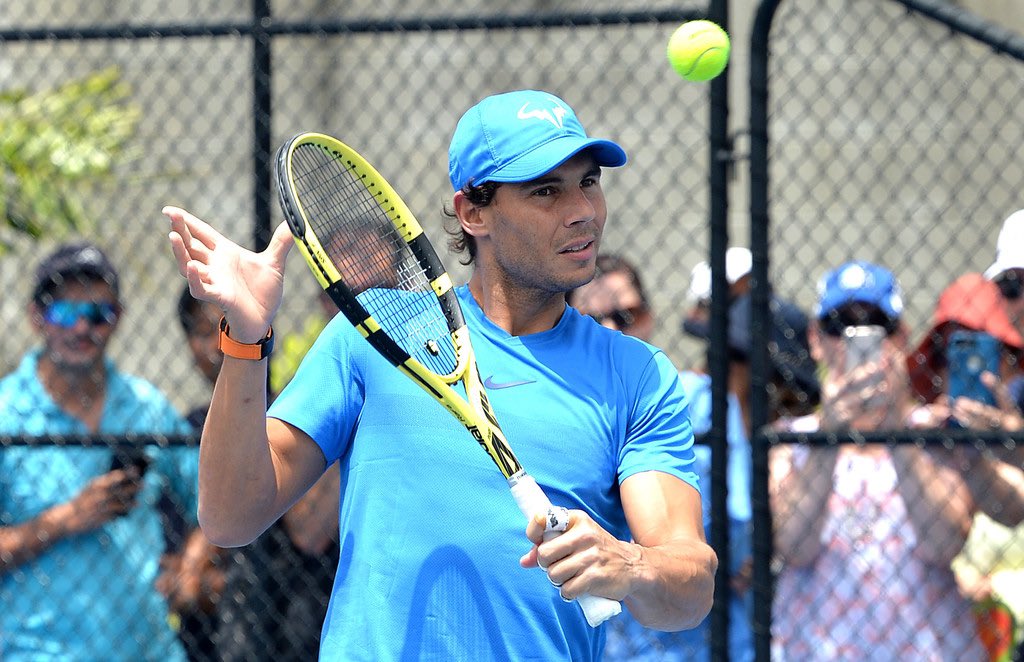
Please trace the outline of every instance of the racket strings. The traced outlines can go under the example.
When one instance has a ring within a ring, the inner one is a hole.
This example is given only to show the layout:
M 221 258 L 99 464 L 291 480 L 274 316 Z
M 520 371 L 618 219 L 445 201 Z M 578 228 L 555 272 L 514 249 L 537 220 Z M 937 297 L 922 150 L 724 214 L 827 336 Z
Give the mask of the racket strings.
M 448 323 L 425 270 L 393 223 L 390 216 L 392 194 L 390 187 L 318 144 L 298 145 L 292 154 L 291 165 L 294 192 L 304 211 L 306 219 L 340 275 L 342 282 L 388 335 L 408 354 L 439 375 L 452 375 L 458 364 L 457 350 L 450 335 Z

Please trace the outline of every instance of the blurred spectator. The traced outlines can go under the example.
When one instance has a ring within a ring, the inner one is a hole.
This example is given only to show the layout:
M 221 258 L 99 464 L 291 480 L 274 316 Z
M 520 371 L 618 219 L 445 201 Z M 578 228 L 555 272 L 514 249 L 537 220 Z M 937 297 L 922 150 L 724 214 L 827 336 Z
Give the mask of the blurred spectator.
M 605 326 L 649 342 L 654 328 L 654 320 L 641 278 L 635 267 L 625 258 L 612 254 L 603 254 L 598 257 L 595 277 L 588 283 L 568 293 L 567 298 L 568 303 L 584 314 L 589 315 Z
M 972 496 L 960 473 L 934 458 L 928 449 L 918 446 L 844 443 L 825 446 L 781 445 L 771 450 L 769 482 L 779 569 L 773 614 L 773 660 L 983 660 L 984 655 L 967 600 L 960 594 L 950 564 L 963 547 L 973 516 Z M 901 320 L 903 307 L 900 287 L 892 273 L 874 264 L 853 261 L 827 274 L 819 286 L 819 300 L 809 338 L 813 356 L 823 366 L 822 405 L 813 415 L 779 421 L 777 429 L 796 432 L 884 430 L 902 428 L 913 407 L 906 367 L 906 333 Z M 881 332 L 881 340 L 870 359 L 846 361 L 862 348 L 858 342 L 872 335 L 864 331 Z
M 915 394 L 921 401 L 930 405 L 914 412 L 915 427 L 944 427 L 950 420 L 955 420 L 965 427 L 986 430 L 1000 429 L 1016 431 L 1024 427 L 1020 411 L 1001 386 L 1021 373 L 1021 359 L 1024 354 L 1024 338 L 1012 323 L 1003 304 L 999 287 L 979 274 L 966 274 L 947 287 L 940 296 L 933 317 L 931 327 L 916 350 L 908 357 L 907 364 Z M 1002 402 L 994 405 L 967 398 L 958 398 L 951 401 L 946 397 L 949 388 L 947 352 L 951 336 L 958 331 L 982 332 L 995 339 L 998 345 L 1000 374 L 981 374 L 981 380 L 997 402 L 1003 394 Z
M 186 285 L 179 296 L 177 308 L 179 321 L 186 339 L 194 366 L 210 387 L 214 386 L 223 361 L 223 355 L 218 348 L 219 324 L 222 312 L 216 305 L 196 299 L 191 295 Z M 195 406 L 190 410 L 187 418 L 189 422 L 197 431 L 201 431 L 209 406 L 207 402 Z
M 172 602 L 182 615 L 181 637 L 187 643 L 192 660 L 249 661 L 314 660 L 318 653 L 321 627 L 324 621 L 337 561 L 337 516 L 340 485 L 338 468 L 334 465 L 287 513 L 250 545 L 237 549 L 218 549 L 197 529 L 173 564 L 178 575 L 169 593 Z M 179 299 L 179 315 L 196 367 L 212 385 L 216 380 L 224 356 L 218 348 L 220 309 L 213 304 L 194 299 L 186 286 Z M 317 321 L 338 311 L 331 300 L 322 293 L 318 314 L 311 317 L 299 337 L 285 336 L 281 345 L 290 349 L 283 364 L 289 378 L 300 360 L 318 332 Z M 209 403 L 196 407 L 188 417 L 199 430 L 205 421 Z M 286 378 L 271 383 L 287 384 Z
M 703 322 L 709 318 L 710 312 L 712 274 L 709 264 L 704 260 L 695 265 L 691 271 L 687 297 L 687 302 L 690 307 L 686 314 L 686 319 L 695 322 Z M 750 291 L 750 274 L 752 266 L 752 255 L 749 249 L 742 247 L 730 247 L 726 253 L 726 279 L 729 284 L 729 295 L 730 301 Z
M 753 639 L 750 624 L 749 588 L 751 564 L 750 535 L 750 478 L 749 411 L 750 297 L 743 294 L 732 306 L 729 339 L 731 357 L 728 436 L 730 449 L 728 468 L 732 591 L 730 606 L 730 659 L 741 662 L 753 659 Z M 641 277 L 631 263 L 615 255 L 602 255 L 598 261 L 598 274 L 595 279 L 569 294 L 569 302 L 581 312 L 593 316 L 607 326 L 646 340 L 653 331 L 655 320 L 648 304 Z M 806 344 L 807 317 L 790 304 L 777 299 L 772 304 L 774 326 L 771 356 L 776 369 L 773 392 L 776 403 L 811 402 L 816 398 L 817 382 Z M 609 622 L 604 660 L 659 660 L 672 659 L 709 660 L 709 620 L 690 631 L 668 633 L 643 628 L 626 613 Z M 696 434 L 707 433 L 711 424 L 710 376 L 685 370 L 680 376 L 690 401 L 691 420 Z M 695 450 L 702 485 L 705 529 L 710 530 L 710 448 L 698 445 Z M 707 322 L 688 320 L 687 331 L 699 337 L 708 338 Z
M 997 286 L 979 274 L 967 274 L 948 286 L 940 295 L 930 328 L 908 362 L 916 392 L 921 399 L 929 403 L 915 412 L 913 419 L 916 427 L 944 427 L 954 420 L 964 427 L 988 431 L 995 429 L 1017 431 L 1023 427 L 1021 413 L 1002 384 L 1014 374 L 1019 374 L 1024 341 L 1008 317 Z M 1024 622 L 1024 527 L 1019 526 L 1024 519 L 1024 477 L 1020 453 L 1011 453 L 1001 446 L 981 451 L 973 444 L 961 444 L 948 453 L 950 465 L 963 473 L 978 509 L 966 545 L 952 566 L 965 593 L 981 605 L 995 597 L 1010 607 L 1019 623 Z M 982 374 L 982 381 L 996 397 L 997 405 L 986 404 L 966 397 L 948 398 L 948 342 L 955 331 L 985 332 L 1000 342 L 1000 374 Z
M 176 628 L 191 662 L 217 659 L 212 637 L 216 627 L 216 608 L 225 584 L 223 565 L 224 552 L 209 543 L 199 528 L 186 532 L 182 530 L 180 511 L 165 499 L 163 509 L 169 535 L 169 552 L 162 561 L 166 571 L 158 586 L 166 596 L 175 616 Z M 217 306 L 193 298 L 186 286 L 180 294 L 177 306 L 178 318 L 187 341 L 194 365 L 211 387 L 215 383 L 223 358 L 217 344 L 221 312 Z M 201 431 L 209 405 L 196 405 L 186 417 L 195 432 Z
M 730 609 L 729 652 L 731 660 L 753 661 L 752 607 L 750 589 L 752 566 L 750 489 L 752 477 L 750 438 L 752 434 L 750 401 L 751 387 L 750 360 L 754 345 L 752 335 L 752 298 L 746 293 L 738 296 L 730 306 L 727 339 L 729 362 L 727 423 L 726 435 L 729 449 L 727 470 L 730 559 Z M 771 418 L 807 414 L 819 400 L 819 389 L 815 365 L 807 345 L 808 318 L 796 305 L 774 296 L 768 305 L 771 318 L 769 349 L 772 373 L 769 389 Z M 682 372 L 683 384 L 691 398 L 691 415 L 696 434 L 705 433 L 711 429 L 711 377 L 704 370 Z M 711 485 L 711 448 L 703 445 L 695 448 L 702 485 Z M 694 336 L 710 341 L 710 322 L 689 319 L 684 322 L 684 330 Z M 705 530 L 710 534 L 711 521 L 710 498 L 703 501 Z M 704 643 L 709 636 L 709 625 L 706 620 L 696 632 Z M 706 646 L 695 659 L 709 659 Z
M 153 447 L 126 449 L 68 445 L 34 445 L 0 448 L 0 656 L 7 662 L 23 660 L 185 660 L 185 652 L 169 624 L 167 603 L 155 587 L 166 541 L 157 504 L 164 488 L 173 493 L 194 526 L 198 461 L 195 449 Z M 28 314 L 43 346 L 26 354 L 18 368 L 0 382 L 0 435 L 185 434 L 189 427 L 163 395 L 147 381 L 119 372 L 105 352 L 123 314 L 117 270 L 98 247 L 85 243 L 63 245 L 39 264 Z
M 998 286 L 1007 315 L 1019 333 L 1024 334 L 1024 209 L 1012 213 L 1004 222 L 997 240 L 996 260 L 985 272 L 985 277 L 994 282 Z M 1020 410 L 1024 410 L 1024 377 L 1018 377 L 1009 383 L 1010 394 Z
M 269 385 L 273 394 L 278 394 L 293 377 L 303 358 L 327 324 L 338 313 L 338 308 L 327 293 L 321 289 L 318 295 L 318 307 L 306 318 L 300 331 L 285 335 L 279 340 L 275 353 L 271 356 L 270 379 Z

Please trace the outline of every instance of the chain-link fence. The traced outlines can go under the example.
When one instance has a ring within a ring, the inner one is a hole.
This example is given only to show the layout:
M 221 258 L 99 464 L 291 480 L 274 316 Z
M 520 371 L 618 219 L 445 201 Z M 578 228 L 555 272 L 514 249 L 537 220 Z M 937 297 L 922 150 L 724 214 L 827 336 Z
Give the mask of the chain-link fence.
M 36 284 L 33 271 L 41 257 L 66 240 L 84 236 L 104 248 L 120 273 L 122 312 L 108 351 L 120 370 L 152 382 L 180 413 L 202 408 L 211 393 L 179 322 L 180 279 L 169 254 L 162 204 L 187 207 L 239 243 L 261 247 L 281 218 L 270 183 L 269 158 L 276 146 L 298 131 L 319 130 L 338 136 L 366 155 L 403 195 L 435 242 L 444 243 L 441 208 L 450 198 L 446 148 L 458 114 L 488 92 L 520 88 L 547 89 L 570 101 L 591 133 L 613 138 L 625 147 L 632 162 L 602 179 L 611 210 L 603 248 L 639 263 L 658 320 L 653 339 L 683 369 L 704 365 L 704 344 L 682 333 L 690 268 L 709 254 L 708 87 L 682 83 L 665 63 L 662 45 L 678 22 L 707 14 L 707 7 L 669 2 L 590 2 L 585 10 L 549 2 L 454 3 L 393 0 L 379 3 L 153 2 L 76 5 L 55 0 L 10 7 L 0 19 L 0 118 L 7 159 L 25 167 L 2 174 L 7 223 L 0 224 L 0 273 L 6 286 L 0 316 L 10 331 L 0 374 L 12 373 L 41 339 L 26 310 Z M 739 200 L 749 164 L 750 214 L 734 203 L 730 236 L 753 251 L 755 347 L 767 347 L 766 284 L 810 313 L 817 298 L 815 283 L 827 270 L 856 258 L 892 269 L 903 285 L 907 334 L 915 346 L 925 333 L 939 293 L 960 274 L 990 266 L 1001 221 L 1019 207 L 1023 165 L 1013 157 L 1021 136 L 1022 40 L 939 1 L 795 0 L 742 8 L 755 18 L 750 62 L 734 60 L 731 70 L 751 69 L 750 137 L 737 135 L 730 197 Z M 5 526 L 34 522 L 51 507 L 71 500 L 110 466 L 110 447 L 149 446 L 154 457 L 135 517 L 162 514 L 133 538 L 130 518 L 113 518 L 88 550 L 55 541 L 58 531 L 21 528 L 53 566 L 6 556 L 0 574 L 0 596 L 11 608 L 0 626 L 0 658 L 56 631 L 45 603 L 69 599 L 83 586 L 116 598 L 116 610 L 81 603 L 86 629 L 66 632 L 67 643 L 120 641 L 104 658 L 174 660 L 183 648 L 149 637 L 176 630 L 194 659 L 311 659 L 337 554 L 336 543 L 312 536 L 297 544 L 285 520 L 248 548 L 210 555 L 208 572 L 166 592 L 216 596 L 200 610 L 168 609 L 159 592 L 161 534 L 188 553 L 195 435 L 173 421 L 100 424 L 100 437 L 72 422 L 57 430 L 34 430 L 4 413 L 0 519 Z M 772 606 L 774 583 L 787 569 L 773 560 L 767 443 L 753 436 L 753 588 L 744 591 L 758 634 L 758 659 L 768 659 L 768 627 L 786 605 Z M 295 357 L 318 330 L 317 286 L 300 261 L 291 260 L 285 301 L 276 323 L 280 355 Z M 753 351 L 753 428 L 768 422 L 769 358 Z M 812 609 L 825 614 L 843 585 L 823 582 L 805 597 Z M 746 615 L 741 610 L 715 622 L 716 658 L 725 658 L 728 635 Z M 643 632 L 648 656 L 674 660 L 690 653 Z M 77 163 L 62 146 L 76 145 L 79 155 L 103 135 L 119 138 L 95 149 L 114 158 Z M 1013 562 L 1009 543 L 988 553 L 987 579 Z M 880 594 L 872 605 L 880 623 L 902 607 Z M 835 444 L 846 437 L 800 436 L 803 449 Z M 794 510 L 811 525 L 823 502 L 809 500 Z M 875 435 L 875 441 L 927 441 L 929 433 Z M 725 495 L 725 471 L 718 470 L 713 491 Z M 901 653 L 896 659 L 920 657 L 930 643 Z M 830 659 L 851 659 L 849 650 L 822 651 Z M 954 611 L 951 620 L 975 622 L 967 611 Z M 42 464 L 24 453 L 52 450 Z M 276 384 L 290 368 L 275 361 Z M 900 581 L 901 559 L 888 566 Z
M 101 151 L 114 159 L 79 172 L 68 166 L 51 177 L 81 214 L 45 213 L 13 166 L 4 179 L 24 200 L 0 229 L 8 248 L 0 263 L 7 294 L 0 303 L 0 315 L 12 332 L 0 372 L 10 374 L 41 340 L 25 311 L 35 285 L 33 271 L 40 258 L 63 241 L 84 236 L 103 248 L 120 273 L 121 314 L 108 351 L 120 370 L 154 383 L 182 413 L 208 402 L 211 387 L 195 365 L 177 316 L 182 282 L 168 251 L 163 204 L 183 205 L 244 245 L 262 245 L 281 218 L 269 179 L 269 157 L 281 142 L 301 130 L 319 130 L 338 136 L 364 153 L 402 193 L 436 243 L 444 244 L 441 208 L 451 197 L 446 174 L 448 141 L 459 113 L 488 92 L 520 88 L 545 88 L 570 101 L 591 133 L 611 137 L 627 146 L 632 165 L 603 179 L 611 211 L 604 246 L 644 264 L 657 311 L 663 311 L 657 338 L 681 365 L 693 362 L 700 347 L 677 334 L 686 279 L 680 265 L 695 263 L 708 251 L 701 229 L 707 216 L 705 90 L 682 84 L 664 62 L 662 45 L 675 25 L 702 12 L 678 3 L 591 3 L 585 12 L 551 3 L 276 3 L 205 3 L 156 1 L 128 4 L 43 2 L 8 7 L 0 21 L 0 89 L 7 94 L 0 126 L 23 118 L 27 133 L 57 131 L 56 144 L 18 143 L 25 165 L 40 167 L 32 149 L 56 160 L 61 144 L 87 144 L 92 120 L 108 117 L 127 137 Z M 100 524 L 95 546 L 84 550 L 70 541 L 40 544 L 35 560 L 12 559 L 0 588 L 13 620 L 0 627 L 0 658 L 66 635 L 59 657 L 110 645 L 106 657 L 122 659 L 177 659 L 169 643 L 152 635 L 168 618 L 192 652 L 214 659 L 311 659 L 338 550 L 331 546 L 300 554 L 284 520 L 249 548 L 219 554 L 208 573 L 175 590 L 221 590 L 211 615 L 158 608 L 157 540 L 127 540 L 127 518 Z M 89 429 L 69 422 L 60 436 L 22 438 L 32 430 L 12 423 L 6 434 L 3 524 L 23 524 L 61 501 L 75 501 L 110 464 L 106 443 L 126 443 L 118 433 L 133 432 L 133 442 L 162 441 L 150 450 L 162 461 L 148 468 L 136 515 L 187 515 L 168 528 L 187 531 L 194 503 L 161 504 L 156 476 L 164 475 L 161 446 L 192 441 L 182 429 L 148 430 L 172 437 L 139 437 L 145 430 L 104 421 L 100 440 L 84 433 Z M 280 355 L 299 354 L 318 323 L 317 285 L 299 261 L 291 260 L 286 299 L 275 324 Z M 118 613 L 78 603 L 82 631 L 54 630 L 55 610 L 42 610 L 25 597 L 10 603 L 28 584 L 55 602 L 88 593 L 110 597 Z M 70 458 L 77 467 L 30 468 L 23 455 L 40 449 Z M 57 483 L 45 498 L 20 500 L 15 493 L 43 480 Z M 130 553 L 139 556 L 130 573 L 111 571 Z M 59 105 L 71 119 L 58 124 L 53 114 Z M 190 466 L 175 468 L 186 483 Z M 641 228 L 659 227 L 658 239 Z
M 813 416 L 774 424 L 775 434 L 754 437 L 754 602 L 760 624 L 771 622 L 772 659 L 995 659 L 1008 648 L 1007 604 L 1019 616 L 1020 529 L 1015 529 L 1020 494 L 1019 403 L 989 400 L 1004 410 L 944 410 L 943 398 L 958 395 L 958 366 L 981 360 L 958 361 L 957 332 L 985 332 L 996 339 L 987 368 L 1009 382 L 1020 375 L 1019 294 L 984 279 L 1012 266 L 991 269 L 1003 220 L 1023 206 L 1020 191 L 1024 170 L 1012 147 L 1024 136 L 1019 108 L 1024 78 L 1024 39 L 941 2 L 794 2 L 762 2 L 752 34 L 751 117 L 751 245 L 776 294 L 825 317 L 810 347 L 822 365 L 822 406 Z M 843 332 L 849 313 L 879 313 L 879 307 L 892 315 L 858 320 L 885 327 L 889 345 L 901 350 L 884 371 L 892 380 L 874 384 L 843 361 L 857 346 L 828 332 Z M 870 267 L 843 269 L 832 282 L 821 282 L 825 273 L 856 259 L 888 268 L 902 284 L 899 300 L 883 295 L 885 274 Z M 766 394 L 755 387 L 755 430 L 777 415 Z M 991 468 L 1018 481 L 1009 496 Z M 1017 240 L 1000 242 L 1004 257 L 1021 254 Z M 961 394 L 978 401 L 992 396 L 991 389 Z M 768 659 L 768 637 L 759 640 L 759 659 Z M 914 397 L 905 400 L 908 371 Z

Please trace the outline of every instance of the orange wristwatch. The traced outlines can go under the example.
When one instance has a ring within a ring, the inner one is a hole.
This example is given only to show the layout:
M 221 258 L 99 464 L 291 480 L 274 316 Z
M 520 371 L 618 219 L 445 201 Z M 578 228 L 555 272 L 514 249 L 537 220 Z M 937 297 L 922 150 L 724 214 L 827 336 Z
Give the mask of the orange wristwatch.
M 256 343 L 251 344 L 241 343 L 231 338 L 228 334 L 229 328 L 225 317 L 221 317 L 218 342 L 218 348 L 224 355 L 241 359 L 258 361 L 267 357 L 272 353 L 274 345 L 273 328 L 269 329 L 266 337 Z

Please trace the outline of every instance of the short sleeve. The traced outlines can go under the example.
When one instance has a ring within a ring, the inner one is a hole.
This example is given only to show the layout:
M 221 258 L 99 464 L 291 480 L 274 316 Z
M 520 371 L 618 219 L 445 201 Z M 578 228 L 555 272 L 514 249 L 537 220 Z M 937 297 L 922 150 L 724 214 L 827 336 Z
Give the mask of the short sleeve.
M 636 385 L 635 406 L 631 414 L 624 444 L 619 457 L 618 479 L 620 484 L 631 475 L 645 471 L 661 471 L 677 477 L 700 491 L 699 480 L 694 470 L 693 429 L 690 420 L 688 401 L 677 371 L 664 353 L 659 351 L 654 353 L 642 372 Z
M 357 332 L 342 315 L 337 315 L 327 326 L 304 357 L 294 377 L 270 406 L 268 416 L 284 421 L 308 434 L 320 447 L 329 465 L 345 453 L 354 433 L 365 395 L 364 370 L 367 344 L 357 337 Z

